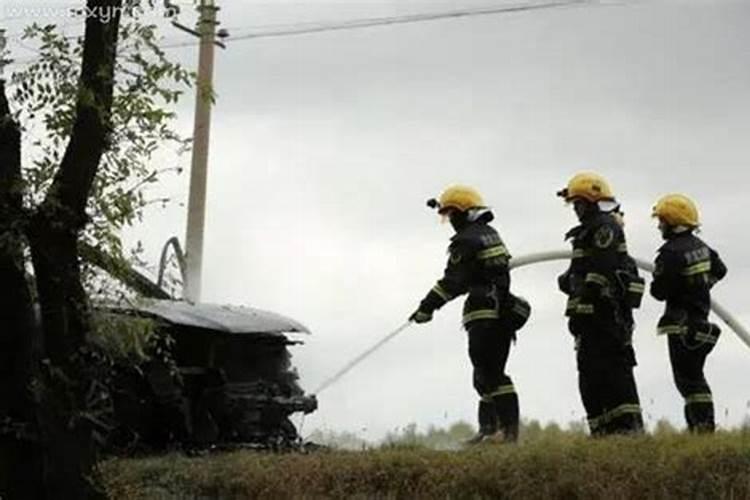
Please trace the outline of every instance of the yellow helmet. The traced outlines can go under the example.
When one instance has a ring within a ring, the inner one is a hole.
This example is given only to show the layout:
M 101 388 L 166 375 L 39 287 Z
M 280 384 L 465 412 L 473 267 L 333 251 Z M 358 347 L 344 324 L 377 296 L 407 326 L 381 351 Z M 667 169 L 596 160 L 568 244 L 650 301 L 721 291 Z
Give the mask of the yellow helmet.
M 601 176 L 592 172 L 581 172 L 572 177 L 565 188 L 556 194 L 562 197 L 567 201 L 571 201 L 577 198 L 581 198 L 591 202 L 595 202 L 607 200 L 614 200 L 614 195 L 607 181 Z
M 478 191 L 471 187 L 463 185 L 454 185 L 446 188 L 440 196 L 439 203 L 438 213 L 443 214 L 449 209 L 453 208 L 461 211 L 465 211 L 473 208 L 485 206 L 482 198 Z
M 652 212 L 652 217 L 657 217 L 669 226 L 678 226 L 699 227 L 699 215 L 698 210 L 694 202 L 686 196 L 681 194 L 668 194 L 660 198 L 654 206 Z

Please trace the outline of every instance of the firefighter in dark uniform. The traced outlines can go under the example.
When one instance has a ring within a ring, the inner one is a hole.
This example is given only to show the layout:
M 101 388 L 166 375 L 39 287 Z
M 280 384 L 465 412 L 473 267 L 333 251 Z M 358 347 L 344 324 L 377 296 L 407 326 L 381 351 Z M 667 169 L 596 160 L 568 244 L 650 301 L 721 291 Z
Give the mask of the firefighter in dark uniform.
M 694 234 L 699 225 L 699 216 L 696 206 L 688 197 L 678 194 L 663 196 L 654 206 L 652 216 L 659 219 L 659 228 L 666 243 L 659 249 L 655 264 L 654 278 L 650 290 L 653 297 L 666 302 L 665 311 L 658 324 L 658 333 L 668 335 L 669 354 L 675 383 L 685 402 L 684 411 L 688 429 L 693 432 L 713 432 L 715 428 L 713 400 L 711 390 L 704 376 L 704 367 L 707 356 L 715 346 L 720 333 L 719 327 L 708 321 L 711 288 L 726 275 L 727 269 L 718 254 Z
M 525 300 L 510 293 L 509 254 L 496 230 L 488 224 L 495 218 L 490 209 L 485 206 L 478 191 L 466 186 L 451 186 L 441 194 L 439 201 L 432 199 L 427 203 L 450 221 L 456 233 L 452 238 L 448 251 L 449 259 L 443 276 L 429 292 L 409 319 L 417 323 L 429 322 L 434 312 L 449 301 L 463 294 L 468 294 L 463 311 L 463 324 L 468 332 L 469 354 L 473 367 L 473 384 L 480 397 L 478 410 L 479 432 L 469 443 L 477 443 L 492 437 L 508 442 L 517 441 L 519 425 L 519 405 L 515 387 L 511 379 L 504 371 L 515 332 L 526 322 L 530 314 L 530 306 Z
M 616 433 L 639 433 L 643 431 L 643 423 L 633 369 L 636 363 L 632 343 L 633 324 L 632 308 L 638 307 L 645 288 L 645 281 L 639 277 L 632 258 L 628 256 L 622 222 L 616 215 L 619 208 L 605 179 L 595 173 L 579 173 L 572 178 L 565 189 L 557 193 L 572 205 L 580 223 L 565 235 L 572 241 L 573 255 L 568 270 L 558 278 L 559 287 L 568 297 L 566 312 L 570 332 L 575 339 L 579 377 L 579 388 L 592 436 L 598 436 Z

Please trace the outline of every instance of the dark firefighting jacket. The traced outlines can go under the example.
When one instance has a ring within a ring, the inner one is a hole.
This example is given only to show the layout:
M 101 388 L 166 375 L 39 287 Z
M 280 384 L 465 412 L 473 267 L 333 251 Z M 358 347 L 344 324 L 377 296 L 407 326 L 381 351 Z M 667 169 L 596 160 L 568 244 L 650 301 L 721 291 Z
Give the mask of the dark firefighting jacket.
M 501 319 L 505 316 L 525 316 L 524 322 L 530 312 L 527 304 L 510 294 L 509 253 L 496 230 L 487 224 L 493 219 L 493 214 L 488 210 L 474 222 L 470 223 L 453 236 L 448 250 L 449 258 L 443 276 L 420 303 L 419 311 L 431 313 L 458 296 L 468 294 L 463 311 L 463 325 L 467 326 L 474 321 L 485 319 Z
M 686 334 L 690 326 L 702 330 L 704 334 L 709 330 L 706 326 L 710 307 L 710 289 L 727 274 L 727 269 L 718 254 L 690 231 L 672 235 L 659 250 L 655 263 L 654 275 L 650 290 L 653 297 L 660 301 L 666 301 L 665 311 L 659 322 L 658 334 Z
M 640 305 L 641 298 L 645 290 L 645 281 L 638 276 L 637 268 L 632 258 L 628 254 L 624 233 L 621 226 L 611 214 L 603 212 L 596 212 L 585 217 L 580 225 L 573 228 L 565 236 L 572 241 L 573 255 L 568 270 L 558 278 L 559 287 L 568 297 L 565 314 L 570 318 L 571 333 L 577 336 L 591 330 L 605 328 L 617 330 L 619 337 L 624 344 L 629 344 L 632 333 L 632 316 L 631 309 Z

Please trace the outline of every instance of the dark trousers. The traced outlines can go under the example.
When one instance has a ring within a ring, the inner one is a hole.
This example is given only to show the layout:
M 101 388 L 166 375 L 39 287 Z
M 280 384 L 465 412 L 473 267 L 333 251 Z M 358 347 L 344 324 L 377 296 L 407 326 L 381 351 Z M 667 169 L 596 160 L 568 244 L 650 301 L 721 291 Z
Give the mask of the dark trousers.
M 515 440 L 518 434 L 519 416 L 519 406 L 518 397 L 511 378 L 504 372 L 514 334 L 513 332 L 504 331 L 497 320 L 477 320 L 468 325 L 469 354 L 473 367 L 473 385 L 480 397 L 478 416 L 480 432 L 484 434 L 491 434 L 500 429 L 507 440 Z
M 633 374 L 634 358 L 632 347 L 622 345 L 618 337 L 605 330 L 583 332 L 577 340 L 577 360 L 579 376 L 579 388 L 582 401 L 587 414 L 591 434 L 595 436 L 623 433 L 639 433 L 643 431 L 643 423 L 636 384 Z
M 684 335 L 673 334 L 668 336 L 669 353 L 675 383 L 679 392 L 685 400 L 684 413 L 688 428 L 691 432 L 713 432 L 715 428 L 714 409 L 711 390 L 704 376 L 704 367 L 707 356 L 714 347 L 714 343 L 697 340 L 695 337 L 696 331 L 692 329 Z M 718 333 L 718 327 L 712 326 Z

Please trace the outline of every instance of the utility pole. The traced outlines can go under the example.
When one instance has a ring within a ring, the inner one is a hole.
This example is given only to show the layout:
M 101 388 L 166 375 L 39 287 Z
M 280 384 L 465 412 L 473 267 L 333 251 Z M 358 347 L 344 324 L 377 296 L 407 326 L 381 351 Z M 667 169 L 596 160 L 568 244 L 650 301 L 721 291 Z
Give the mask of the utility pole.
M 202 266 L 206 195 L 207 166 L 209 153 L 210 125 L 213 96 L 214 47 L 216 32 L 218 7 L 213 0 L 200 0 L 198 31 L 200 37 L 200 46 L 193 143 L 193 147 L 188 208 L 186 243 L 186 272 L 184 288 L 184 298 L 191 302 L 199 302 L 201 292 Z

